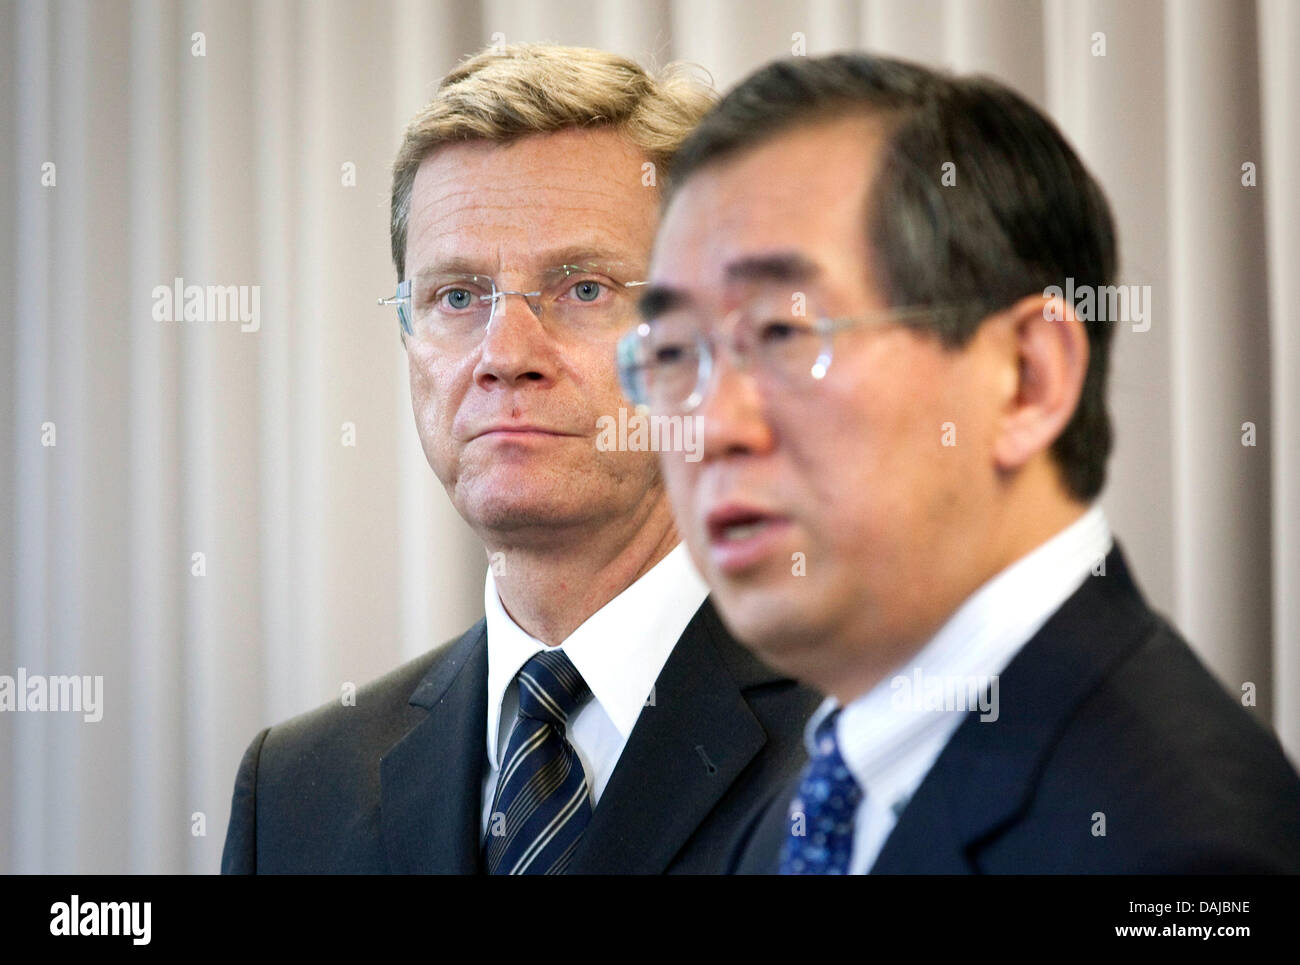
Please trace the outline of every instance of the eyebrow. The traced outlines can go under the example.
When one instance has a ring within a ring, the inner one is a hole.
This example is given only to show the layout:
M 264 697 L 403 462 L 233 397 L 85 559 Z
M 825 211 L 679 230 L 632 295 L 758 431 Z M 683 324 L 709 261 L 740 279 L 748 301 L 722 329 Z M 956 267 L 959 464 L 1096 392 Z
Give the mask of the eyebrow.
M 645 259 L 638 263 L 626 260 L 607 250 L 591 247 L 573 247 L 554 250 L 544 254 L 538 261 L 549 266 L 569 265 L 579 267 L 601 268 L 611 270 L 638 271 L 638 280 L 644 278 L 645 270 L 644 265 Z
M 771 254 L 748 256 L 729 263 L 725 266 L 724 273 L 727 281 L 785 282 L 802 282 L 814 279 L 820 272 L 820 267 L 810 259 L 796 252 L 778 252 Z
M 647 287 L 637 302 L 637 310 L 643 319 L 648 321 L 657 316 L 689 304 L 690 298 L 681 290 L 661 285 L 652 285 Z
M 806 283 L 815 279 L 822 271 L 815 262 L 796 252 L 778 252 L 769 254 L 748 256 L 726 264 L 723 272 L 727 282 L 782 284 Z M 688 305 L 693 300 L 685 291 L 665 285 L 650 285 L 638 301 L 638 310 L 645 320 Z
M 452 257 L 424 267 L 413 273 L 412 277 L 416 279 L 434 278 L 448 276 L 477 275 L 484 275 L 489 274 L 480 270 L 481 265 L 471 260 L 459 257 Z
M 605 249 L 584 245 L 553 249 L 536 257 L 536 262 L 550 268 L 568 265 L 624 274 L 637 273 L 639 278 L 615 278 L 619 281 L 638 280 L 644 276 L 644 270 L 638 265 L 623 259 Z M 451 256 L 424 267 L 413 274 L 416 278 L 467 275 L 494 276 L 494 270 L 481 260 L 459 256 Z

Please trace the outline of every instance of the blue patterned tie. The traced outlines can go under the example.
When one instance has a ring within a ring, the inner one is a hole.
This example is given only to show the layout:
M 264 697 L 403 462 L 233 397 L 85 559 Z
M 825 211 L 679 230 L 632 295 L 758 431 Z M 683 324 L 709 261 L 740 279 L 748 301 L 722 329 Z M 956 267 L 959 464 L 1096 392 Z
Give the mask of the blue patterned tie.
M 780 871 L 784 875 L 807 874 L 847 874 L 852 853 L 855 815 L 863 794 L 847 767 L 838 747 L 835 729 L 840 710 L 836 709 L 819 724 L 814 737 L 815 752 L 803 774 L 797 797 L 791 802 L 789 833 L 782 849 Z
M 491 874 L 563 874 L 592 815 L 588 784 L 581 761 L 565 736 L 566 721 L 591 692 L 567 656 L 561 651 L 545 650 L 532 657 L 518 673 L 519 713 L 506 747 L 484 844 L 486 866 Z

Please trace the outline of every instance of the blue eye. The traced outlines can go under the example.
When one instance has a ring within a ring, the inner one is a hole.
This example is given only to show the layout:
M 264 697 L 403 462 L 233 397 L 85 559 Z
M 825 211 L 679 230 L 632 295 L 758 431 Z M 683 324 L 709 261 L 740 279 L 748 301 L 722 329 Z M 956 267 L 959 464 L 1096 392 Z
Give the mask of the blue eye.
M 572 290 L 579 301 L 588 302 L 594 301 L 600 296 L 601 290 L 601 283 L 589 280 L 576 283 Z
M 445 304 L 450 308 L 456 310 L 463 310 L 469 308 L 473 304 L 474 298 L 473 294 L 467 290 L 462 288 L 456 288 L 450 290 L 445 293 L 444 298 Z

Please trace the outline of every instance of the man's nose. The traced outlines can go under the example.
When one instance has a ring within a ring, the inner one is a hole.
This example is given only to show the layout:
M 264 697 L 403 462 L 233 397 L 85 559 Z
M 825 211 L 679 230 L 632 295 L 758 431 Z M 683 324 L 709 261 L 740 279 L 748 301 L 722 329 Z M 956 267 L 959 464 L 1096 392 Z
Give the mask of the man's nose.
M 722 344 L 715 352 L 709 381 L 703 388 L 703 397 L 693 414 L 702 418 L 703 444 L 703 458 L 707 460 L 731 456 L 755 455 L 770 451 L 775 441 L 775 435 L 767 417 L 765 402 L 752 362 L 738 358 L 734 350 Z
M 548 382 L 554 379 L 557 366 L 556 346 L 534 307 L 539 304 L 537 297 L 518 292 L 499 293 L 482 337 L 479 359 L 474 372 L 476 383 L 485 388 L 497 383 L 512 386 L 525 382 Z

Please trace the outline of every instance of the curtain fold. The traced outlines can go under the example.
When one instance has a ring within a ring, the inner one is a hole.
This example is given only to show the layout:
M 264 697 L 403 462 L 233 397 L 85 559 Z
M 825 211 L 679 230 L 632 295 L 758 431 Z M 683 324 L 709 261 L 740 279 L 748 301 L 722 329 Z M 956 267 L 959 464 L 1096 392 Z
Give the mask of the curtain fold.
M 1300 180 L 1295 173 L 1295 158 L 1300 155 L 1300 65 L 1295 56 L 1300 47 L 1300 8 L 1286 0 L 1263 0 L 1258 12 L 1262 154 L 1268 179 L 1264 185 L 1266 229 L 1267 295 L 1270 372 L 1271 499 L 1272 627 L 1271 651 L 1274 708 L 1270 719 L 1294 759 L 1300 755 L 1300 338 L 1291 319 L 1300 300 Z

